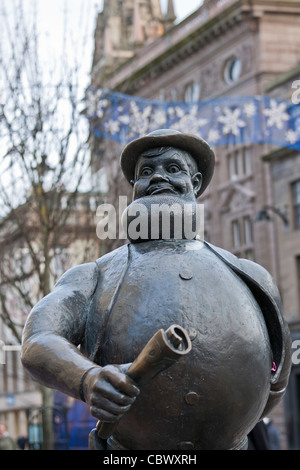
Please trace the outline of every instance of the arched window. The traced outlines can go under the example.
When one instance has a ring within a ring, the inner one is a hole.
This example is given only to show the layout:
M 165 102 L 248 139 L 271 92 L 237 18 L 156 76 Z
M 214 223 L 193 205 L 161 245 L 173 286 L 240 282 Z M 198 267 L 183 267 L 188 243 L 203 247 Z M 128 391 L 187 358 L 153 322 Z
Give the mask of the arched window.
M 241 74 L 242 68 L 242 63 L 240 59 L 236 57 L 232 57 L 226 62 L 224 70 L 224 78 L 226 83 L 230 84 L 236 82 L 239 78 Z

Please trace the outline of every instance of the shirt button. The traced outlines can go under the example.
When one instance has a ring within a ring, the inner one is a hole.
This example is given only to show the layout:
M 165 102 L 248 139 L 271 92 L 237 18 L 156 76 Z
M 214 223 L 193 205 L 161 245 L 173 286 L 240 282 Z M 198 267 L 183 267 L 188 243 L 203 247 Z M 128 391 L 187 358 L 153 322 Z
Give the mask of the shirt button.
M 181 443 L 180 441 L 179 448 L 181 450 L 190 450 L 194 449 L 194 444 L 192 442 L 188 441 L 182 441 Z
M 196 392 L 188 392 L 185 396 L 185 400 L 187 404 L 192 405 L 196 405 L 199 400 L 200 397 L 199 396 Z
M 193 275 L 192 271 L 188 270 L 189 269 L 185 269 L 178 275 L 184 280 L 188 280 L 192 279 Z

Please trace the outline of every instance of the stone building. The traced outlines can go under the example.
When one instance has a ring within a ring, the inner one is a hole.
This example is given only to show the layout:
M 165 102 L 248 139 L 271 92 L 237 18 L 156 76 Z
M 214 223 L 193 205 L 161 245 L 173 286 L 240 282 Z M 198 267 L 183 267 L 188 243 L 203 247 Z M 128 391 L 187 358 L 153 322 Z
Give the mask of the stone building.
M 274 254 L 277 270 L 277 276 L 286 316 L 288 319 L 293 341 L 293 364 L 290 381 L 285 400 L 286 404 L 286 419 L 288 431 L 288 439 L 290 448 L 299 448 L 300 438 L 299 422 L 300 410 L 300 351 L 299 313 L 300 309 L 300 208 L 300 155 L 297 151 L 286 148 L 275 148 L 261 158 L 270 168 L 270 173 L 273 205 L 272 210 L 267 211 L 263 219 L 265 224 L 271 224 L 273 228 L 276 242 L 276 249 Z M 299 92 L 297 90 L 300 84 L 300 66 L 297 65 L 285 73 L 279 75 L 267 84 L 265 92 L 275 97 L 279 97 L 286 100 L 298 101 Z M 300 108 L 296 114 L 300 116 Z
M 113 2 L 104 1 L 104 11 L 99 14 L 95 36 L 95 52 L 90 85 L 142 98 L 172 102 L 193 102 L 229 97 L 265 95 L 291 101 L 293 81 L 299 78 L 300 46 L 300 0 L 205 0 L 195 12 L 178 24 L 174 20 L 174 4 L 169 0 L 167 13 L 162 16 L 158 1 L 119 1 L 117 10 L 112 11 Z M 300 182 L 299 153 L 286 148 L 275 148 L 269 144 L 253 142 L 245 144 L 230 142 L 226 145 L 215 147 L 217 162 L 213 181 L 199 201 L 205 205 L 205 232 L 208 240 L 240 256 L 254 260 L 268 269 L 274 277 L 282 294 L 285 314 L 291 326 L 295 340 L 300 337 L 300 245 L 299 232 Z M 273 413 L 274 422 L 280 430 L 283 447 L 300 448 L 299 421 L 300 417 L 299 372 L 295 365 L 285 405 L 281 404 Z M 94 164 L 94 185 L 98 185 L 98 177 L 105 173 L 109 182 L 118 181 L 118 191 L 126 191 L 122 177 L 117 171 L 119 154 L 122 145 L 94 136 L 92 140 Z M 263 209 L 264 220 L 259 222 Z M 287 214 L 288 228 L 285 219 Z

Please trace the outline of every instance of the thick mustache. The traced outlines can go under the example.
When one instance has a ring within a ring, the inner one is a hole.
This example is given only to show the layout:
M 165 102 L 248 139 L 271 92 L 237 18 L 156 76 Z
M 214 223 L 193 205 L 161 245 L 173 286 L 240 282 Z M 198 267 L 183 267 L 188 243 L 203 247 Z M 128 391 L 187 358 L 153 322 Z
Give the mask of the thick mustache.
M 156 184 L 151 184 L 148 188 L 146 193 L 151 195 L 157 193 L 166 191 L 171 192 L 175 194 L 177 194 L 177 192 L 175 188 L 170 184 L 166 183 L 160 183 Z

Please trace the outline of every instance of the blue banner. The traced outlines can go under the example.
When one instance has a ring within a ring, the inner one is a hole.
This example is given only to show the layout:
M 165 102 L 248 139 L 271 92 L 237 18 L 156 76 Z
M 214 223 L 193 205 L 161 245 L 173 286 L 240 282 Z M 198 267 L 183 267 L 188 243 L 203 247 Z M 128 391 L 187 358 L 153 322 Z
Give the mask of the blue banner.
M 226 145 L 242 143 L 263 143 L 300 150 L 300 104 L 294 104 L 264 96 L 252 96 L 230 97 L 201 101 L 193 103 L 179 102 L 168 102 L 148 100 L 103 89 L 89 87 L 85 97 L 86 115 L 90 122 L 91 131 L 95 136 L 111 139 L 125 144 L 154 130 L 161 128 L 173 128 L 185 133 L 195 134 L 202 137 L 212 146 Z

